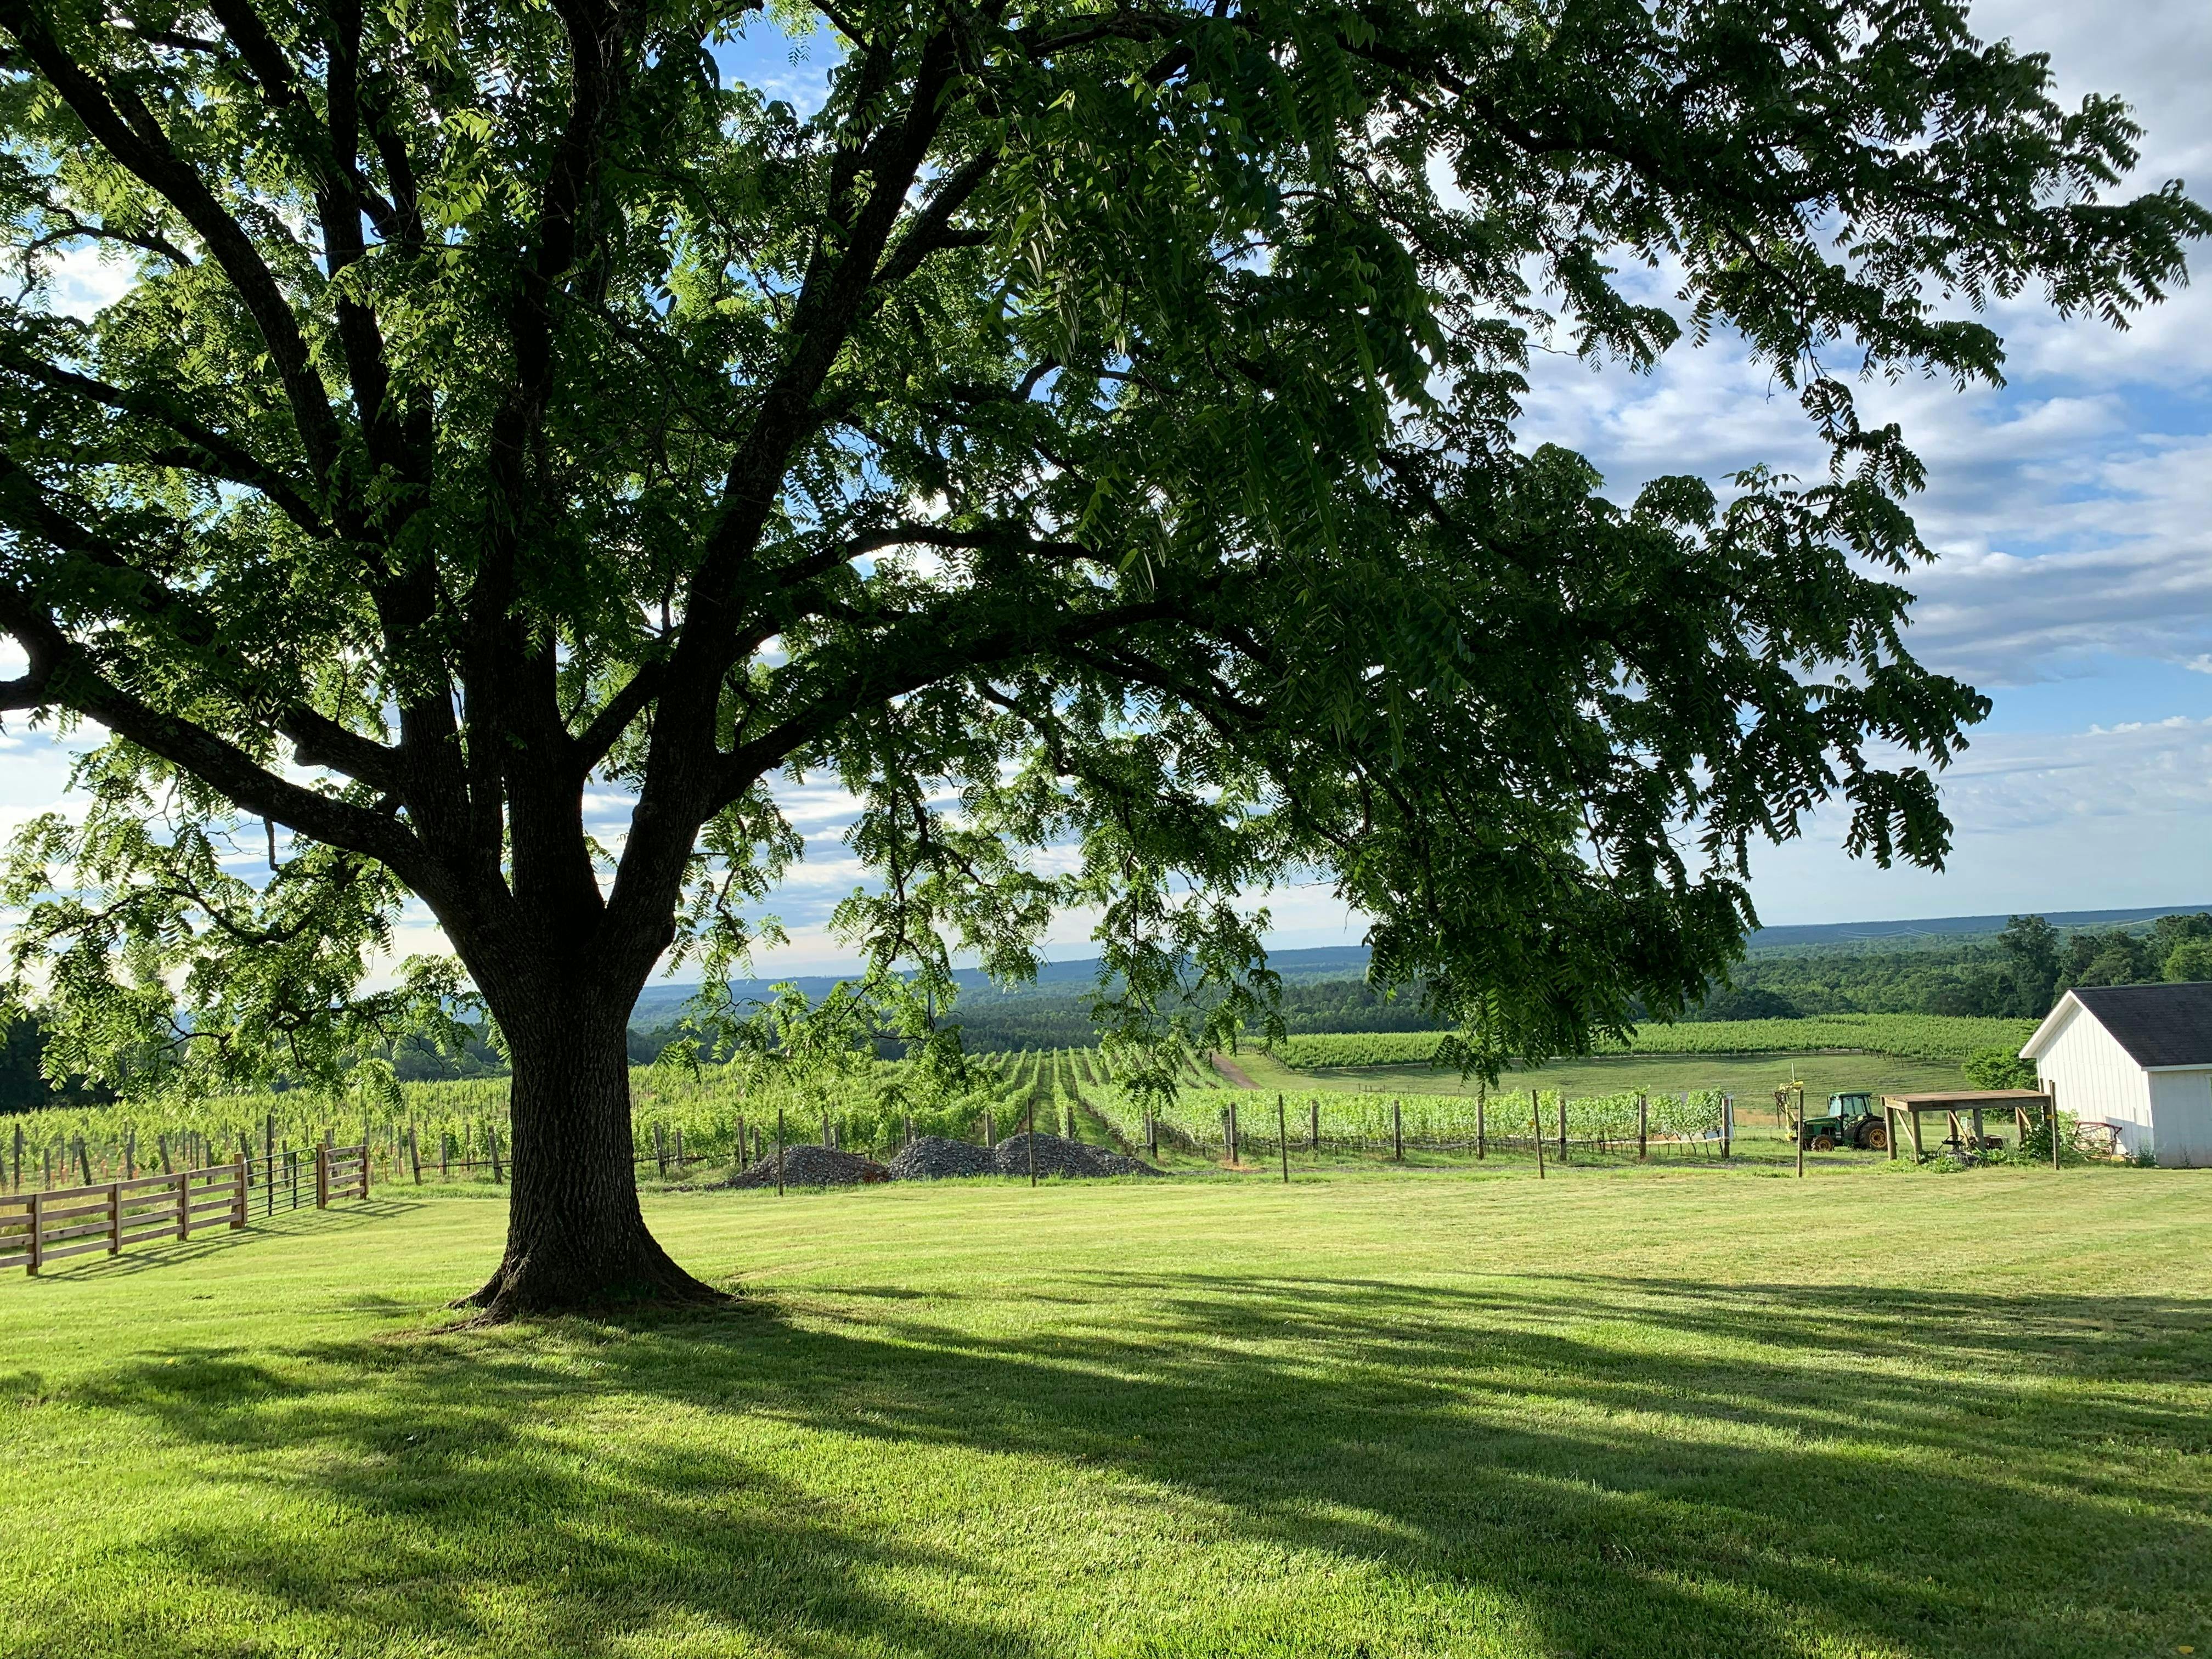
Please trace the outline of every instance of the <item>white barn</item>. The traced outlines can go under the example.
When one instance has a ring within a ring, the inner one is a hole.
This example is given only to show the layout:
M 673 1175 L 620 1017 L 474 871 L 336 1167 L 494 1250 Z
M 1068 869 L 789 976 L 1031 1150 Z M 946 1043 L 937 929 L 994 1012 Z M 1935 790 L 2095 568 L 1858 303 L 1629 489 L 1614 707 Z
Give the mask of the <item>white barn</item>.
M 2020 1052 L 2036 1065 L 2042 1089 L 2055 1094 L 2058 1108 L 2085 1121 L 2112 1124 L 2122 1151 L 2130 1155 L 2152 1154 L 2161 1165 L 2212 1166 L 2212 981 L 2078 988 L 2065 994 Z

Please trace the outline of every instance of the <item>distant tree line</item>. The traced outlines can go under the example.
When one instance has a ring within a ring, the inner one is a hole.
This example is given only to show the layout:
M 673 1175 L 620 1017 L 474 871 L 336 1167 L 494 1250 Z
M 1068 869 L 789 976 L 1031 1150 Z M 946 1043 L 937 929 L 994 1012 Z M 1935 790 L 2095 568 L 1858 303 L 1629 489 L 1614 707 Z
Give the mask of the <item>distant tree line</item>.
M 1753 958 L 1735 970 L 1728 987 L 1717 987 L 1693 1018 L 1718 1020 L 1784 1018 L 1838 1012 L 1881 1012 L 2040 1018 L 2072 987 L 2212 979 L 2212 913 L 2162 916 L 2142 927 L 2059 929 L 2039 915 L 2014 915 L 2002 933 L 1982 939 L 1887 951 L 1832 945 Z
M 2212 979 L 2212 913 L 2162 916 L 2142 927 L 2058 929 L 2039 915 L 2015 915 L 1996 935 L 1888 950 L 1829 945 L 1752 958 L 1688 1015 L 1696 1021 L 1787 1018 L 1838 1012 L 1905 1013 L 2039 1018 L 2071 987 Z M 953 1013 L 966 1051 L 979 1054 L 1095 1045 L 1091 986 L 1073 983 L 963 992 Z M 1438 1028 L 1413 994 L 1389 998 L 1359 979 L 1290 981 L 1282 987 L 1281 1012 L 1290 1034 L 1421 1030 Z M 0 1048 L 0 1113 L 108 1098 L 76 1080 L 57 1091 L 40 1074 L 43 1035 L 34 1019 L 24 1017 L 6 1029 Z M 481 1031 L 458 1053 L 443 1052 L 419 1038 L 404 1039 L 384 1052 L 401 1082 L 491 1076 L 507 1072 L 504 1060 Z M 630 1030 L 628 1051 L 634 1064 L 650 1064 L 685 1032 L 672 1018 Z M 902 1045 L 887 1042 L 883 1056 L 897 1058 Z

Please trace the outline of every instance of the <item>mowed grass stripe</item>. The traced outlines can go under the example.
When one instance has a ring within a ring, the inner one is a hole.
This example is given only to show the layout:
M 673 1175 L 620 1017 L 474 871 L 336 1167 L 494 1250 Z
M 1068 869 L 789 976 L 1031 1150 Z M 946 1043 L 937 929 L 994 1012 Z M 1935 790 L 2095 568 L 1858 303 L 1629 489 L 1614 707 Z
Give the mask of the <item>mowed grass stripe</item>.
M 2142 1654 L 2212 1649 L 2212 1306 L 2203 1295 L 2212 1174 L 2121 1170 L 1913 1172 L 1885 1164 L 1790 1177 L 1718 1169 L 1346 1176 L 1046 1187 L 994 1183 L 655 1198 L 652 1220 L 685 1262 L 748 1293 L 736 1316 L 442 1334 L 443 1307 L 495 1259 L 504 1210 L 483 1198 L 380 1199 L 374 1216 L 306 1216 L 0 1286 L 0 1653 L 1036 1655 Z

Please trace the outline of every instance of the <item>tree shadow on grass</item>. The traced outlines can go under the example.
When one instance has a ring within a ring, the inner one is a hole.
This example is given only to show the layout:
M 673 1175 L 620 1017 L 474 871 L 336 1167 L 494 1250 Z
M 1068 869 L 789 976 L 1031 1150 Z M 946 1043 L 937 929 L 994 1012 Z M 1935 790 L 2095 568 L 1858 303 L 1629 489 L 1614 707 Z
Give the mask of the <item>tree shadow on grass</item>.
M 1580 1276 L 1455 1284 L 1158 1273 L 1054 1277 L 1054 1300 L 915 1298 L 863 1283 L 811 1291 L 736 1316 L 307 1346 L 274 1358 L 206 1351 L 162 1355 L 76 1391 L 82 1404 L 136 1418 L 163 1441 L 210 1454 L 247 1501 L 150 1534 L 125 1552 L 137 1570 L 192 1576 L 304 1618 L 346 1652 L 398 1648 L 599 1655 L 662 1641 L 799 1652 L 1014 1656 L 1094 1650 L 1077 1633 L 1111 1628 L 1113 1651 L 1174 1653 L 1909 1654 L 2106 1654 L 2203 1644 L 2212 1560 L 2201 1378 L 2212 1374 L 2212 1305 L 2179 1299 L 1875 1292 Z M 1074 1492 L 1116 1540 L 1113 1583 L 1025 1583 L 1032 1516 Z M 254 1516 L 337 1504 L 348 1540 Z M 83 1635 L 68 1601 L 26 1610 L 57 1646 Z M 1232 1606 L 1197 1587 L 1209 1562 L 1251 1575 Z M 1025 1614 L 1024 1594 L 1076 1607 L 1061 1626 Z M 994 1328 L 1013 1301 L 1028 1322 Z

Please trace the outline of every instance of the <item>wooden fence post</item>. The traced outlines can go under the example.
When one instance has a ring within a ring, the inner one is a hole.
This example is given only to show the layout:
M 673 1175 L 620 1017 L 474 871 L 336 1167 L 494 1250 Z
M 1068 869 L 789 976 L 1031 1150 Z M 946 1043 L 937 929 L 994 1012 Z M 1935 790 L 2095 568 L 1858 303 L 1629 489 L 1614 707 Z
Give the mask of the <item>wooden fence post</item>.
M 775 1165 L 776 1172 L 776 1188 L 779 1197 L 784 1194 L 784 1152 L 786 1131 L 784 1109 L 780 1108 L 777 1113 Z
M 247 1158 L 241 1153 L 234 1164 L 234 1181 L 233 1200 L 230 1225 L 233 1230 L 243 1229 L 248 1224 L 249 1216 L 247 1206 Z M 363 1179 L 364 1196 L 366 1188 L 366 1155 L 364 1151 Z
M 422 1181 L 417 1132 L 414 1125 L 410 1124 L 407 1133 L 408 1148 L 414 1183 L 420 1187 Z
M 173 1177 L 177 1186 L 177 1237 L 181 1241 L 188 1241 L 191 1231 L 191 1171 L 179 1170 Z
M 489 1149 L 495 1184 L 503 1184 L 505 1181 L 505 1172 L 501 1161 L 498 1139 L 495 1129 L 487 1127 L 487 1134 Z M 364 1163 L 364 1196 L 366 1196 L 366 1170 Z
M 84 1138 L 81 1133 L 76 1137 L 76 1146 L 78 1164 L 82 1184 L 88 1187 L 94 1183 L 89 1163 L 86 1142 Z
M 680 1127 L 674 1131 L 675 1164 L 679 1175 L 684 1172 L 686 1161 L 682 1132 Z
M 43 1263 L 43 1192 L 31 1193 L 28 1216 L 28 1248 L 29 1258 L 27 1272 L 29 1276 L 37 1276 Z
M 1732 1151 L 1733 1125 L 1733 1093 L 1723 1093 L 1722 1100 L 1722 1137 L 1721 1153 L 1723 1162 L 1730 1158 Z
M 1639 1162 L 1648 1161 L 1648 1094 L 1639 1091 L 1637 1100 L 1638 1112 L 1638 1158 Z
M 1280 1153 L 1283 1179 L 1286 1185 L 1290 1181 L 1287 1131 L 1285 1098 L 1279 1091 L 1278 1100 L 1279 1117 L 1279 1146 Z
M 1569 1161 L 1568 1126 L 1568 1097 L 1563 1087 L 1559 1092 L 1559 1161 L 1564 1164 Z
M 22 1169 L 25 1139 L 22 1128 L 19 1124 L 14 1129 L 14 1148 L 12 1191 L 19 1193 L 22 1190 Z
M 319 1210 L 327 1208 L 329 1201 L 329 1146 L 325 1143 L 317 1143 L 315 1146 L 315 1188 L 316 1206 Z
M 124 1147 L 125 1168 L 125 1180 L 136 1180 L 135 1157 L 135 1126 L 126 1129 Z
M 1804 1111 L 1802 1091 L 1797 1097 L 1798 1105 L 1793 1121 L 1793 1139 L 1796 1144 L 1796 1170 L 1797 1177 L 1802 1179 L 1804 1173 L 1804 1135 L 1803 1132 Z
M 1478 1161 L 1485 1161 L 1486 1154 L 1486 1083 L 1479 1082 L 1477 1097 L 1477 1131 L 1476 1151 Z
M 122 1190 L 120 1183 L 110 1183 L 108 1189 L 108 1253 L 111 1256 L 118 1253 L 121 1246 L 122 1217 Z
M 665 1180 L 668 1171 L 668 1160 L 665 1138 L 662 1127 L 656 1121 L 653 1129 L 654 1152 L 659 1178 Z M 827 1114 L 823 1115 L 824 1130 L 824 1144 L 827 1145 Z
M 1402 1103 L 1398 1097 L 1393 1097 L 1393 1128 L 1394 1161 L 1403 1162 Z
M 1531 1102 L 1533 1143 L 1534 1148 L 1540 1181 L 1545 1179 L 1545 1162 L 1543 1141 L 1543 1129 L 1540 1115 L 1540 1097 L 1538 1091 L 1531 1088 Z
M 1240 1163 L 1241 1127 L 1237 1103 L 1233 1099 L 1229 1108 L 1230 1156 L 1231 1163 Z

